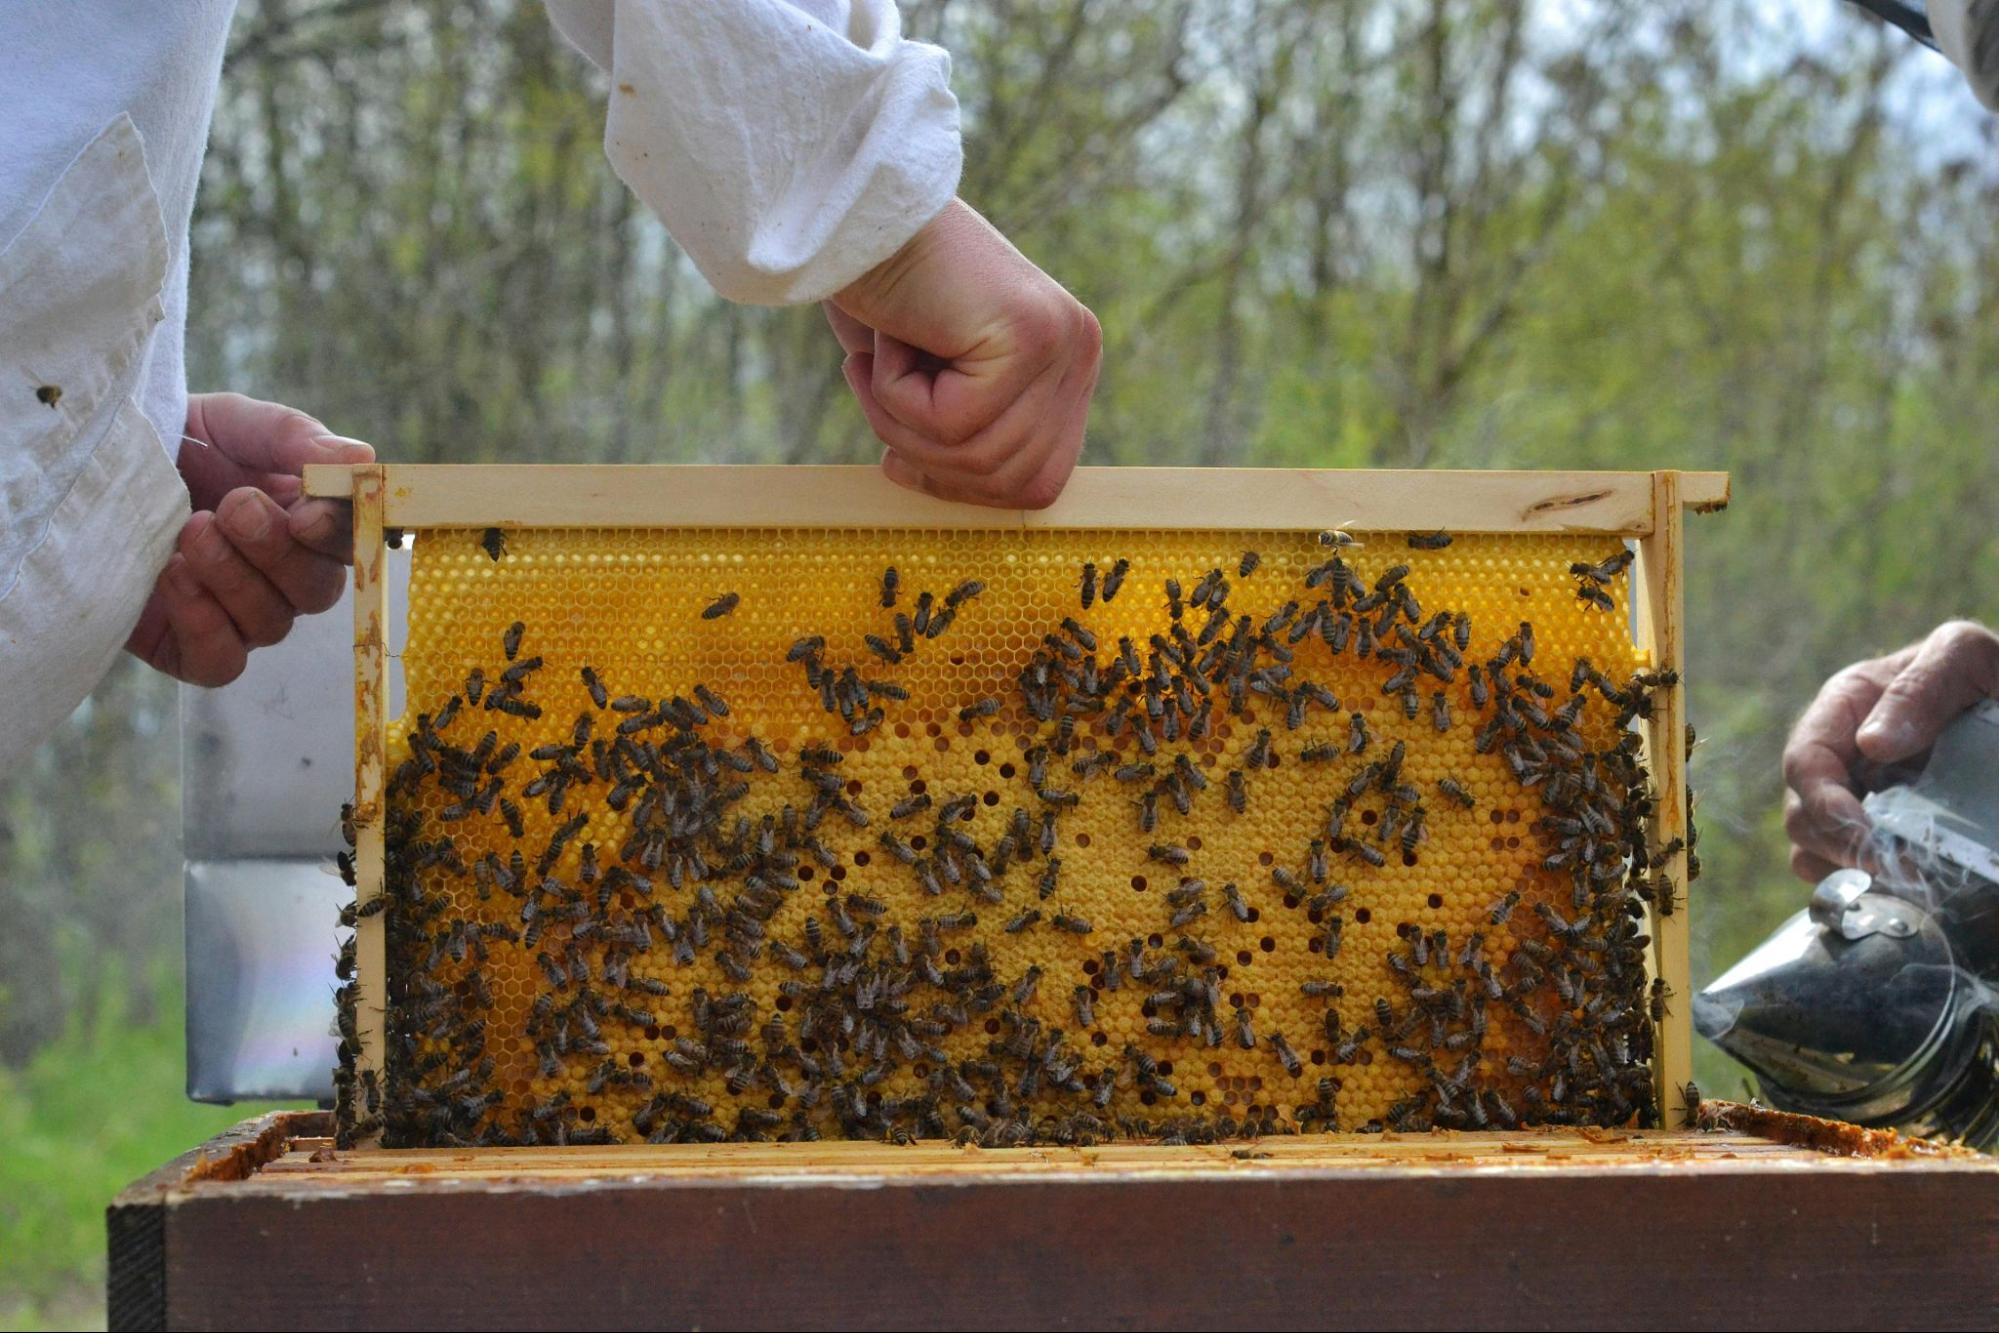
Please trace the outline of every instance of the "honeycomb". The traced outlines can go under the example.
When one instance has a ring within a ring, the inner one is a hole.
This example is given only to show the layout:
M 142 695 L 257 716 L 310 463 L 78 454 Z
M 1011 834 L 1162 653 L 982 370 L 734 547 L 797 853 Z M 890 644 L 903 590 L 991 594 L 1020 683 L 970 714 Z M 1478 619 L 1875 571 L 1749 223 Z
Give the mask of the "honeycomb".
M 1645 973 L 1647 912 L 1672 906 L 1645 831 L 1653 797 L 1633 722 L 1673 680 L 1644 673 L 1630 638 L 1626 547 L 1604 537 L 1173 531 L 428 530 L 416 535 L 403 675 L 413 713 L 391 725 L 387 830 L 388 1046 L 382 1083 L 339 1072 L 343 1121 L 401 1145 L 948 1136 L 989 1145 L 1279 1132 L 1648 1123 L 1656 1113 L 1649 1064 L 1660 997 Z

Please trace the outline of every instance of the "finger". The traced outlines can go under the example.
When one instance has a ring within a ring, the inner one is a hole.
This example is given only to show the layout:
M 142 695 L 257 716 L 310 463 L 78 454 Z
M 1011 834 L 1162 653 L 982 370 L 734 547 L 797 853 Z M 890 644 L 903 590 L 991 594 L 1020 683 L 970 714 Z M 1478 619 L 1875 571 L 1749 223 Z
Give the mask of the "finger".
M 966 483 L 985 503 L 1036 510 L 1050 506 L 1060 495 L 1080 456 L 1096 373 L 1095 358 L 1071 364 L 1044 404 L 1029 400 L 1012 428 L 1026 436 L 1010 445 L 1000 442 L 1003 460 L 997 470 L 973 477 Z M 986 448 L 982 440 L 969 448 Z
M 318 553 L 343 564 L 351 564 L 353 551 L 352 510 L 350 502 L 335 500 L 304 500 L 287 507 L 287 519 L 293 540 Z
M 196 575 L 186 555 L 174 553 L 159 582 L 166 631 L 158 658 L 148 658 L 156 667 L 190 684 L 216 688 L 238 678 L 247 662 L 247 650 L 228 613 Z
M 184 438 L 178 463 L 198 508 L 209 508 L 231 489 L 254 484 L 285 504 L 298 497 L 297 479 L 308 463 L 359 463 L 373 461 L 373 450 L 368 444 L 333 435 L 316 419 L 295 409 L 234 394 L 191 395 Z
M 195 514 L 184 529 L 179 547 L 197 581 L 225 609 L 242 643 L 253 648 L 277 643 L 288 633 L 294 614 L 289 604 L 271 583 L 240 553 L 212 514 Z
M 831 301 L 825 301 L 821 304 L 836 339 L 847 354 L 872 353 L 875 341 L 875 330 L 864 322 L 842 310 Z
M 339 561 L 318 554 L 293 539 L 287 512 L 258 490 L 244 487 L 227 495 L 215 515 L 234 548 L 278 591 L 294 612 L 315 613 L 328 609 L 338 600 L 345 573 Z
M 847 370 L 848 383 L 876 435 L 936 483 L 983 497 L 984 504 L 1002 502 L 1006 489 L 1003 479 L 987 485 L 1012 464 L 1015 471 L 1036 472 L 1054 443 L 1045 433 L 1062 383 L 1055 375 L 1032 384 L 990 428 L 958 443 L 943 443 L 900 420 L 882 404 L 874 388 L 879 375 L 867 374 L 869 357 L 850 357 Z M 1033 450 L 1032 459 L 1020 458 L 1025 450 Z M 871 359 L 878 365 L 880 354 Z
M 1836 865 L 1812 853 L 1793 846 L 1790 855 L 1790 867 L 1794 875 L 1806 882 L 1816 884 L 1840 868 Z
M 876 333 L 872 385 L 877 399 L 891 416 L 923 436 L 945 445 L 961 443 L 994 425 L 1036 380 L 1058 361 L 1065 343 L 1051 322 L 1060 317 L 1037 313 L 1024 317 L 991 340 L 947 361 L 884 333 Z
M 1809 797 L 1795 792 L 1786 793 L 1784 828 L 1793 845 L 1832 864 L 1842 866 L 1864 866 L 1866 859 L 1863 854 L 1871 824 L 1858 797 L 1843 787 L 1830 785 L 1816 789 Z
M 1932 744 L 1947 724 L 1979 700 L 1999 694 L 1999 636 L 1967 620 L 1941 625 L 1919 646 L 1913 659 L 1892 679 L 1857 731 L 1858 748 L 1876 763 L 1895 763 L 1915 756 Z
M 883 472 L 892 481 L 908 489 L 928 493 L 929 489 L 926 479 L 918 468 L 893 450 L 885 448 L 880 463 Z

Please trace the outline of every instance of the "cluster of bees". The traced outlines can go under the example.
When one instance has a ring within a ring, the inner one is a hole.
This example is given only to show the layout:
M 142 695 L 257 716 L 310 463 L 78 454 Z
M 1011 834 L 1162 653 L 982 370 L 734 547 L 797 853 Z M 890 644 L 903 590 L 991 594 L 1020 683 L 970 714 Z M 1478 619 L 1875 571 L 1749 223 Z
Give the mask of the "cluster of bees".
M 787 603 L 709 657 L 788 637 L 730 682 L 676 660 L 669 688 L 619 695 L 612 669 L 570 640 L 542 652 L 522 620 L 498 634 L 497 650 L 400 732 L 387 793 L 385 891 L 347 918 L 386 912 L 389 991 L 357 993 L 351 941 L 342 950 L 340 1134 L 398 1146 L 942 1137 L 994 1147 L 1140 1136 L 1187 1143 L 1255 1133 L 1653 1123 L 1653 1029 L 1670 997 L 1647 977 L 1647 913 L 1675 910 L 1674 887 L 1648 834 L 1656 800 L 1637 729 L 1673 676 L 1635 669 L 1618 607 L 1628 552 L 1568 562 L 1576 600 L 1560 618 L 1564 642 L 1600 645 L 1551 667 L 1529 619 L 1486 633 L 1465 606 L 1425 606 L 1418 567 L 1454 546 L 1448 533 L 1407 536 L 1392 563 L 1336 532 L 1285 535 L 1188 579 L 1162 576 L 1137 606 L 1137 559 L 1045 561 L 1016 581 L 1044 595 L 992 614 L 1033 628 L 959 647 L 960 631 L 993 604 L 984 579 L 957 577 L 920 591 L 894 566 L 868 581 L 868 629 L 844 620 L 802 634 Z M 735 588 L 687 604 L 688 643 L 758 617 L 759 593 Z M 357 1006 L 385 1004 L 383 1069 L 358 1067 Z M 494 535 L 454 534 L 445 559 L 522 560 Z M 1501 569 L 1492 582 L 1546 580 L 1547 538 L 1531 575 Z M 1044 597 L 1060 576 L 1068 608 Z

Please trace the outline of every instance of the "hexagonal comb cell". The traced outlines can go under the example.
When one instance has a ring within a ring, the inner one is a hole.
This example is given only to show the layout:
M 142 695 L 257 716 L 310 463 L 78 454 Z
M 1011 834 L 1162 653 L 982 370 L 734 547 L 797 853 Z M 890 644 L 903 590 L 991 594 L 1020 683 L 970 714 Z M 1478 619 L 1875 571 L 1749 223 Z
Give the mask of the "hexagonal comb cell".
M 1313 532 L 526 530 L 495 543 L 471 529 L 423 531 L 415 551 L 404 674 L 413 712 L 390 730 L 388 1143 L 956 1136 L 988 1144 L 1312 1130 L 1644 1121 L 1652 1112 L 1644 948 L 1649 782 L 1629 721 L 1650 706 L 1629 633 L 1625 547 L 1610 537 L 1466 536 L 1441 546 L 1389 533 L 1331 549 Z

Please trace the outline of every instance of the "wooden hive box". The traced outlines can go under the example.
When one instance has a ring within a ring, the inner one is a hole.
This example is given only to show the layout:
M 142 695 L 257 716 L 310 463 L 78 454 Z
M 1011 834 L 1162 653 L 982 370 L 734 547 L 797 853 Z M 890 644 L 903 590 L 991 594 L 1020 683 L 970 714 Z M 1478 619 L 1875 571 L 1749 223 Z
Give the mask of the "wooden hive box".
M 1690 1038 L 1683 1005 L 1669 1006 L 1650 1050 L 1665 1130 L 1561 1126 L 1478 1132 L 1297 1133 L 1300 1105 L 1263 1092 L 1285 1133 L 1176 1145 L 1126 1140 L 988 1150 L 942 1142 L 731 1142 L 590 1146 L 339 1148 L 333 1114 L 279 1114 L 252 1121 L 136 1184 L 109 1210 L 111 1327 L 697 1326 L 867 1327 L 1986 1326 L 1999 1310 L 1999 1171 L 1986 1158 L 1813 1130 L 1816 1149 L 1763 1136 L 1783 1124 L 1743 1112 L 1682 1130 Z M 426 468 L 389 465 L 311 473 L 310 491 L 355 499 L 358 763 L 355 815 L 359 903 L 385 892 L 387 790 L 410 724 L 386 717 L 385 533 L 411 530 L 438 561 L 417 575 L 416 614 L 429 587 L 582 587 L 694 530 L 734 532 L 712 554 L 741 553 L 746 531 L 822 556 L 887 532 L 974 532 L 983 558 L 1016 541 L 1042 561 L 1024 587 L 1074 578 L 1077 548 L 1063 533 L 1105 533 L 1090 549 L 1182 551 L 1172 533 L 1253 534 L 1269 569 L 1293 578 L 1325 528 L 1376 541 L 1369 571 L 1398 557 L 1375 534 L 1460 533 L 1466 558 L 1500 560 L 1478 536 L 1559 534 L 1635 544 L 1633 662 L 1680 670 L 1682 514 L 1726 501 L 1720 475 L 1082 471 L 1058 507 L 1034 515 L 960 509 L 889 488 L 869 470 L 792 468 Z M 1649 838 L 1665 844 L 1686 830 L 1682 692 L 1665 688 L 1643 727 L 1656 799 Z M 384 912 L 359 917 L 356 1073 L 383 1068 L 389 951 Z M 1686 913 L 1648 914 L 1647 972 L 1687 994 Z M 541 528 L 654 533 L 629 550 L 538 544 Z M 675 624 L 731 586 L 726 568 L 675 594 L 659 617 Z M 1198 1066 L 1178 1078 L 1247 1113 L 1233 1072 L 1208 1083 Z M 965 573 L 906 559 L 909 592 Z M 806 633 L 808 625 L 765 626 L 746 595 L 744 633 Z M 984 744 L 947 723 L 906 739 Z M 857 744 L 847 752 L 864 790 L 881 779 Z M 1328 1063 L 1365 1094 L 1373 1065 Z M 966 646 L 966 669 L 1020 645 Z M 1133 614 L 1157 613 L 1157 565 Z M 1494 833 L 1493 857 L 1516 857 L 1510 825 Z M 875 588 L 828 593 L 848 614 Z M 402 666 L 419 682 L 440 669 L 413 654 Z M 1208 826 L 1207 856 L 1240 844 Z M 481 552 L 488 527 L 501 528 L 502 559 Z M 1250 736 L 1238 735 L 1217 756 L 1223 773 Z M 1662 867 L 1685 895 L 1685 857 Z M 1236 977 L 1281 965 L 1251 954 Z M 1252 892 L 1273 916 L 1283 909 L 1260 882 Z

